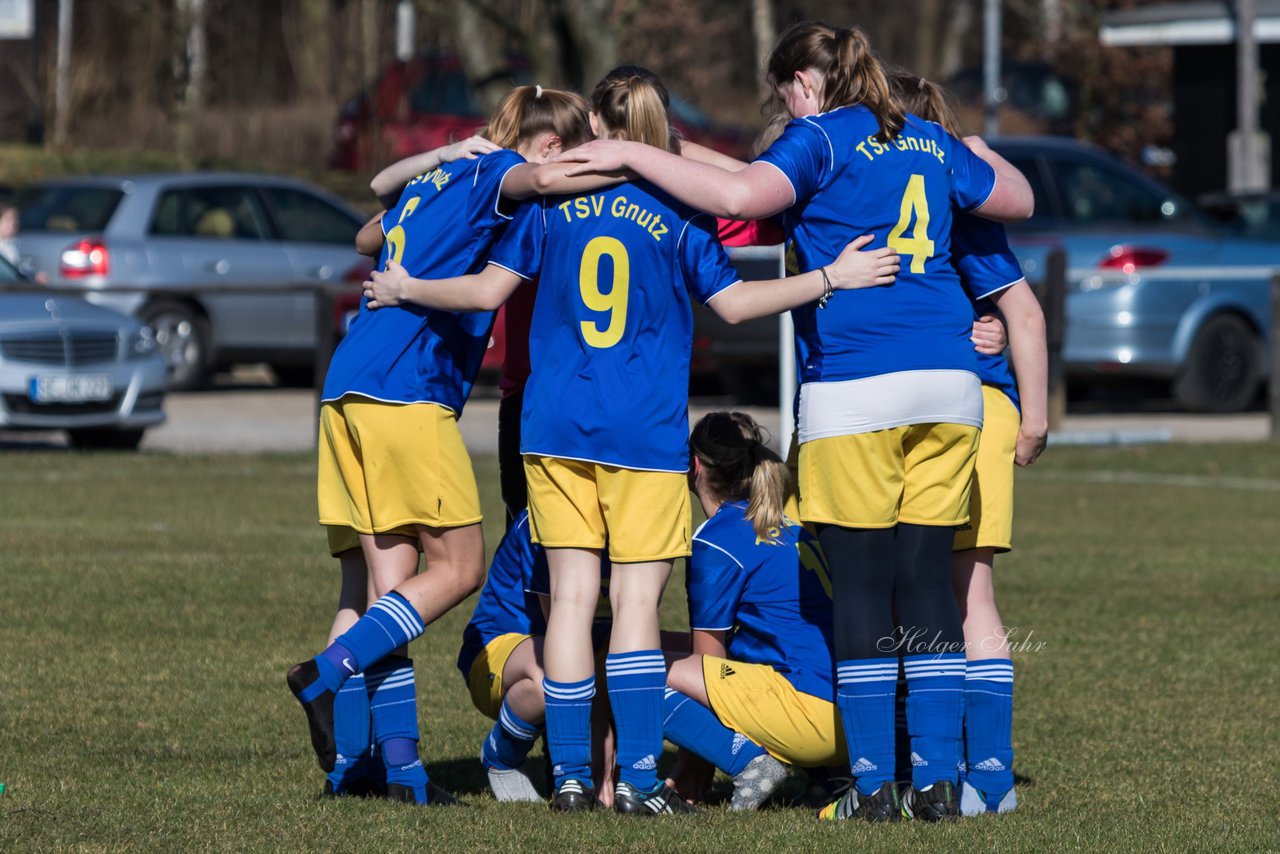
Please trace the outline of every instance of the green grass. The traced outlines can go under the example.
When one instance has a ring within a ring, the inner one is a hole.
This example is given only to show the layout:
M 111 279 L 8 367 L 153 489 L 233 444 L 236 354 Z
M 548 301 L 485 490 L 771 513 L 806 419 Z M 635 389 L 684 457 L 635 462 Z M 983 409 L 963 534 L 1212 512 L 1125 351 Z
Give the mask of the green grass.
M 474 809 L 434 811 L 374 802 L 322 802 L 302 716 L 282 685 L 285 667 L 319 648 L 336 595 L 336 567 L 314 522 L 313 461 L 303 455 L 194 457 L 13 453 L 0 457 L 0 777 L 0 849 L 213 849 L 810 851 L 1275 850 L 1280 842 L 1275 768 L 1280 764 L 1277 616 L 1280 598 L 1280 452 L 1274 445 L 1052 450 L 1041 466 L 1019 475 L 1017 551 L 999 561 L 1002 612 L 1029 647 L 1015 656 L 1019 677 L 1015 738 L 1022 807 L 1016 814 L 948 826 L 818 826 L 805 811 L 784 809 L 738 817 L 714 807 L 706 820 L 639 822 L 602 815 L 555 817 L 538 805 L 498 805 L 486 794 L 475 754 L 489 723 L 472 709 L 453 661 L 469 605 L 448 616 L 415 646 L 427 761 L 436 779 L 470 798 Z M 663 622 L 677 629 L 684 611 L 677 577 Z M 485 493 L 490 535 L 498 533 L 496 486 Z M 478 459 L 481 484 L 497 484 L 493 460 Z M 1105 481 L 1123 471 L 1128 482 Z

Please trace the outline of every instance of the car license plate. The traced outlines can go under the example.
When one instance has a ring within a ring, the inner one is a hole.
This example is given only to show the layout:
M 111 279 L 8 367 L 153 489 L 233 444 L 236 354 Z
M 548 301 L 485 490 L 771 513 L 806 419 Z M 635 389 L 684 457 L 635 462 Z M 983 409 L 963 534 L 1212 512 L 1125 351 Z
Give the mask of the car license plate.
M 29 396 L 32 401 L 38 403 L 64 403 L 95 402 L 108 400 L 112 394 L 110 378 L 105 375 L 55 375 L 31 377 L 29 388 Z

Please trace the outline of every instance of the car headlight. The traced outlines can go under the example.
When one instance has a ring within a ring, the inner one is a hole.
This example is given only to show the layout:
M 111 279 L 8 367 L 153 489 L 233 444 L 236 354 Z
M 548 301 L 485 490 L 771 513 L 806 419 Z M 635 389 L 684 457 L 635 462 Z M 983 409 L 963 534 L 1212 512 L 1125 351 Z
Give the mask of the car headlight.
M 149 326 L 144 326 L 130 334 L 128 344 L 127 353 L 130 358 L 143 358 L 156 351 L 156 343 L 153 331 Z

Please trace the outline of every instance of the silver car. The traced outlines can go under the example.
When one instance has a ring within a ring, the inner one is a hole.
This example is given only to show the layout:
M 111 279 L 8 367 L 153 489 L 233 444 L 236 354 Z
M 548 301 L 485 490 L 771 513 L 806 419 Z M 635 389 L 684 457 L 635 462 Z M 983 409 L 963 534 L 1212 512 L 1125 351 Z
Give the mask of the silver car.
M 363 220 L 340 200 L 301 181 L 264 175 L 185 173 L 71 178 L 34 184 L 17 194 L 21 226 L 18 242 L 24 269 L 30 274 L 43 272 L 51 286 L 83 288 L 89 301 L 132 315 L 151 327 L 168 366 L 170 388 L 188 388 L 201 384 L 213 368 L 236 362 L 268 362 L 287 383 L 310 380 L 317 334 L 315 286 L 363 282 L 370 265 L 353 251 L 353 240 Z M 352 287 L 351 300 L 358 301 L 359 288 Z
M 9 263 L 0 258 L 0 430 L 66 430 L 72 446 L 136 449 L 147 428 L 164 422 L 165 366 L 149 328 L 118 312 L 90 304 L 77 297 L 25 292 L 5 292 L 11 288 L 30 288 Z

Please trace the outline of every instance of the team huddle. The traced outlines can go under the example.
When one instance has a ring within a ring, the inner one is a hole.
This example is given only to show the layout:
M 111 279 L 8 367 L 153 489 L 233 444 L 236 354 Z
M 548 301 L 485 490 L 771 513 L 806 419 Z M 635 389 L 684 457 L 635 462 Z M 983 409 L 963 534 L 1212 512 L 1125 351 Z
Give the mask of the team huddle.
M 992 556 L 1011 547 L 1013 466 L 1031 464 L 1045 446 L 1046 414 L 1044 320 L 999 224 L 1029 217 L 1034 202 L 1026 178 L 976 138 L 960 141 L 943 93 L 927 81 L 882 65 L 861 31 L 805 22 L 787 31 L 769 58 L 768 78 L 784 109 L 750 164 L 681 140 L 670 128 L 667 91 L 651 71 L 627 65 L 608 73 L 587 98 L 538 86 L 517 87 L 503 99 L 482 135 L 388 166 L 371 184 L 387 210 L 360 231 L 357 250 L 380 258 L 360 311 L 332 359 L 321 398 L 318 517 L 342 566 L 342 594 L 327 648 L 288 671 L 287 683 L 304 709 L 329 795 L 372 794 L 417 804 L 458 803 L 430 780 L 420 757 L 414 667 L 406 646 L 441 616 L 480 589 L 457 662 L 476 708 L 495 722 L 479 754 L 498 801 L 542 801 L 525 762 L 537 739 L 545 737 L 555 811 L 607 808 L 629 815 L 696 813 L 714 768 L 733 778 L 730 809 L 756 809 L 780 791 L 791 767 L 846 781 L 818 812 L 821 819 L 934 820 L 1013 809 L 1012 664 L 994 598 Z M 797 439 L 784 463 L 749 416 L 717 411 L 689 426 L 688 392 L 694 298 L 730 324 L 791 311 L 797 336 Z M 500 477 L 508 529 L 486 573 L 479 492 L 457 424 L 483 357 L 496 310 L 505 304 L 506 350 L 499 417 Z M 741 281 L 722 241 L 787 242 L 791 275 L 771 281 Z M 658 606 L 676 558 L 687 558 L 688 632 L 660 632 Z M 678 747 L 674 765 L 659 776 L 664 740 Z M 691 493 L 708 520 L 692 531 Z

